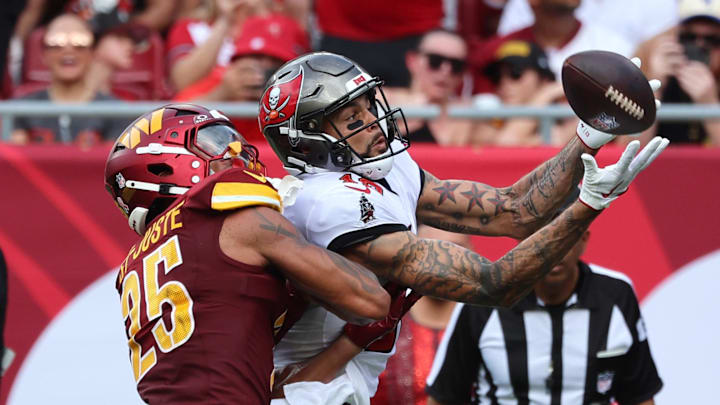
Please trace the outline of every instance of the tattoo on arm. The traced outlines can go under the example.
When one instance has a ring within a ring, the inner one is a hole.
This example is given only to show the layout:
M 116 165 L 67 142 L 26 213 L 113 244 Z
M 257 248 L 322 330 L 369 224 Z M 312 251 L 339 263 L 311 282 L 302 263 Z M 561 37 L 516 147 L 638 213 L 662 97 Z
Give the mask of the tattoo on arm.
M 297 230 L 286 227 L 281 223 L 276 222 L 264 215 L 258 210 L 254 210 L 255 214 L 260 221 L 259 228 L 275 235 L 274 238 L 281 237 L 285 237 L 292 241 L 301 249 L 311 249 L 317 252 L 320 256 L 328 259 L 333 263 L 336 268 L 359 282 L 363 291 L 374 294 L 378 292 L 382 289 L 376 277 L 372 272 L 360 265 L 351 261 L 336 253 L 320 247 L 311 243 L 301 235 Z
M 387 277 L 403 282 L 422 294 L 474 304 L 510 306 L 527 294 L 536 282 L 552 269 L 576 243 L 597 214 L 583 207 L 568 210 L 551 223 L 525 240 L 497 261 L 493 262 L 472 251 L 444 241 L 420 239 L 405 233 L 398 233 L 392 243 L 398 247 L 390 265 L 386 265 Z M 367 252 L 369 257 L 373 249 L 382 249 L 382 244 L 388 244 L 390 240 L 377 240 L 370 243 Z
M 253 210 L 255 214 L 261 222 L 260 221 L 259 227 L 262 229 L 272 233 L 277 236 L 281 236 L 289 238 L 295 242 L 302 247 L 309 245 L 309 242 L 303 237 L 295 230 L 286 229 L 283 225 L 275 222 L 268 218 L 261 212 L 257 210 Z
M 446 200 L 452 201 L 453 203 L 457 203 L 456 202 L 454 194 L 455 190 L 460 184 L 454 184 L 449 181 L 444 181 L 440 187 L 433 188 L 433 190 L 440 194 L 437 205 L 440 205 Z
M 418 207 L 418 216 L 423 223 L 437 228 L 455 232 L 475 234 L 498 234 L 498 232 L 489 230 L 489 226 L 500 227 L 494 223 L 501 214 L 509 212 L 512 216 L 514 209 L 511 204 L 515 194 L 512 188 L 497 189 L 481 183 L 459 180 L 439 180 L 430 173 L 425 172 L 425 183 L 424 188 L 429 195 L 423 195 L 422 201 Z
M 422 201 L 418 208 L 418 215 L 422 222 L 438 228 L 452 231 L 477 234 L 511 236 L 517 238 L 525 238 L 548 222 L 559 206 L 577 185 L 585 172 L 579 156 L 585 151 L 583 144 L 574 138 L 555 156 L 532 171 L 510 187 L 496 188 L 478 182 L 459 180 L 440 180 L 425 171 Z
M 512 186 L 520 197 L 520 204 L 523 208 L 520 217 L 525 219 L 520 224 L 525 234 L 531 233 L 546 223 L 558 207 L 577 185 L 582 177 L 584 170 L 580 157 L 584 150 L 581 142 L 574 137 L 557 155 L 540 166 Z
M 488 192 L 487 190 L 479 191 L 477 187 L 477 184 L 473 183 L 471 187 L 472 187 L 470 191 L 465 191 L 460 193 L 468 199 L 468 205 L 467 212 L 470 212 L 473 206 L 477 206 L 480 210 L 485 211 L 485 210 L 482 204 L 482 197 Z

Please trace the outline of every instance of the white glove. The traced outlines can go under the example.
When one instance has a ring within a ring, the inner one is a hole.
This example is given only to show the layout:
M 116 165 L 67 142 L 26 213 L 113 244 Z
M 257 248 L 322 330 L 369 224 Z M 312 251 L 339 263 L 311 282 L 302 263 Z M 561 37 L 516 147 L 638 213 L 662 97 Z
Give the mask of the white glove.
M 577 135 L 586 146 L 592 149 L 598 149 L 615 138 L 616 135 L 606 133 L 595 129 L 581 120 L 580 120 L 577 127 L 576 132 Z M 661 87 L 661 83 L 658 79 L 649 80 L 649 84 L 653 92 L 657 91 Z M 641 67 L 641 62 L 640 58 L 635 57 L 630 60 L 639 68 Z M 657 99 L 655 99 L 656 108 L 659 109 L 662 103 Z M 638 134 L 630 134 L 634 136 Z
M 654 160 L 669 144 L 669 140 L 661 137 L 654 137 L 636 157 L 641 142 L 635 140 L 629 143 L 617 163 L 608 166 L 604 168 L 599 168 L 593 156 L 589 154 L 583 154 L 581 158 L 585 167 L 585 171 L 579 198 L 584 204 L 598 211 L 607 207 L 610 203 L 627 190 L 632 180 Z

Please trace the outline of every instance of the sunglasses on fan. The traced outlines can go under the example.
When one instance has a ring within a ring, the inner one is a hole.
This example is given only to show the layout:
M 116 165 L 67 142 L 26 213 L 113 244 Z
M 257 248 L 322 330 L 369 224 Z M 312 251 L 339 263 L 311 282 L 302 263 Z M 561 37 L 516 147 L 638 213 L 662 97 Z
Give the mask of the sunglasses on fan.
M 43 43 L 46 48 L 57 49 L 69 46 L 76 48 L 89 48 L 93 45 L 94 39 L 92 34 L 85 32 L 61 32 L 48 35 L 45 36 Z
M 507 77 L 515 81 L 519 80 L 522 77 L 526 70 L 530 69 L 530 67 L 517 65 L 508 63 L 505 63 L 500 66 L 496 66 L 488 72 L 488 77 L 495 85 L 499 84 L 502 77 Z
M 679 41 L 682 43 L 688 43 L 695 42 L 699 40 L 704 42 L 713 47 L 717 47 L 720 46 L 720 35 L 701 35 L 691 32 L 681 32 L 678 37 Z
M 449 57 L 442 55 L 434 53 L 428 52 L 421 52 L 428 59 L 428 64 L 432 70 L 436 70 L 440 69 L 445 62 L 449 63 L 451 70 L 452 74 L 457 74 L 461 73 L 465 70 L 466 64 L 464 60 L 457 58 Z

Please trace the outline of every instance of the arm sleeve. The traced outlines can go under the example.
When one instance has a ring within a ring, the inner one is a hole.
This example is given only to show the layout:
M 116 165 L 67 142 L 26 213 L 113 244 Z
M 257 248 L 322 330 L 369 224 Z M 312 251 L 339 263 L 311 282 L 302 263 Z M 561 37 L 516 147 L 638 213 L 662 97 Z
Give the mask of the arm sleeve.
M 473 315 L 473 307 L 458 303 L 455 307 L 452 317 L 446 328 L 442 341 L 436 353 L 431 371 L 426 382 L 426 391 L 428 395 L 441 402 L 452 404 L 470 402 L 472 386 L 477 377 L 481 361 L 481 357 L 478 345 L 479 337 L 478 323 Z
M 663 383 L 658 374 L 657 369 L 651 354 L 648 342 L 646 329 L 633 288 L 628 287 L 630 291 L 628 300 L 625 304 L 628 325 L 632 325 L 633 344 L 625 356 L 623 372 L 618 376 L 615 389 L 615 397 L 619 404 L 624 405 L 635 404 L 652 398 L 662 389 Z

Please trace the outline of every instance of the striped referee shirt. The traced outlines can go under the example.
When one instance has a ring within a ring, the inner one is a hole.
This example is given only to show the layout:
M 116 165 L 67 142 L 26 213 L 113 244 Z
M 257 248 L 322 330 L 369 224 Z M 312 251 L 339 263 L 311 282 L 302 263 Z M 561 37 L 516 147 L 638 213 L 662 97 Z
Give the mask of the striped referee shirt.
M 624 274 L 579 262 L 580 274 L 577 287 L 565 304 L 547 307 L 532 293 L 511 309 L 473 306 L 458 304 L 447 327 L 427 380 L 426 392 L 439 402 L 447 404 L 535 404 L 539 405 L 608 404 L 614 399 L 621 404 L 634 404 L 652 398 L 662 387 L 649 347 L 645 328 L 630 280 Z

